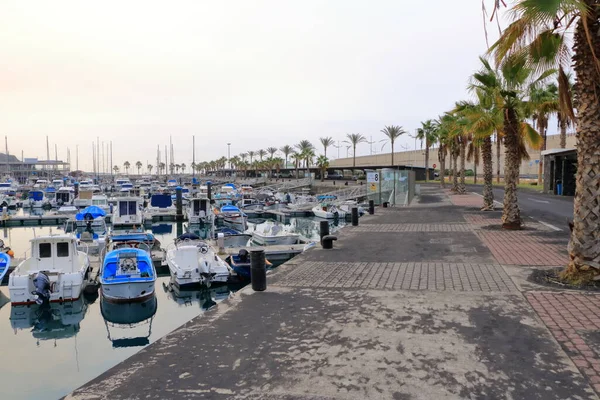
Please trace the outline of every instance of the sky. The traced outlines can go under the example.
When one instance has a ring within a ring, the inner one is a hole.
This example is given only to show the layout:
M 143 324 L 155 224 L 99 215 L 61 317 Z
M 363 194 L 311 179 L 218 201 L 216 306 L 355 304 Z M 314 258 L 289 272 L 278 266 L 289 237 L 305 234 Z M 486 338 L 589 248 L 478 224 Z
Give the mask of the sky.
M 79 169 L 92 170 L 92 141 L 112 142 L 114 165 L 122 166 L 124 161 L 156 164 L 157 146 L 163 151 L 172 136 L 176 163 L 192 163 L 192 135 L 196 140 L 196 161 L 210 161 L 227 155 L 229 142 L 232 156 L 250 150 L 294 144 L 307 138 L 322 152 L 319 137 L 330 136 L 341 143 L 340 156 L 346 156 L 345 135 L 357 132 L 376 142 L 372 149 L 381 152 L 384 125 L 402 125 L 412 136 L 421 121 L 436 117 L 467 96 L 467 78 L 479 68 L 478 56 L 487 50 L 479 0 L 386 1 L 322 0 L 287 1 L 275 0 L 186 1 L 91 1 L 3 0 L 0 4 L 0 133 L 8 137 L 9 154 L 46 159 L 46 135 L 49 139 L 51 160 L 57 146 L 59 159 L 66 160 L 68 147 L 74 169 L 76 147 L 79 151 Z M 406 135 L 396 142 L 396 150 L 415 147 L 415 140 Z M 356 155 L 370 155 L 371 145 L 360 144 Z M 337 159 L 339 149 L 329 148 L 328 155 Z

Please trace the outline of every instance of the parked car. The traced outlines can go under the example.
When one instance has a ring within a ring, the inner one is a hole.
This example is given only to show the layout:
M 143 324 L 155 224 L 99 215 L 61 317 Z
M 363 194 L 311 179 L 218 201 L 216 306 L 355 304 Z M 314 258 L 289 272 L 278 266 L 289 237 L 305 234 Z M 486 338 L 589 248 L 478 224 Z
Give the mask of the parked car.
M 344 176 L 342 174 L 336 173 L 331 173 L 333 174 L 328 174 L 327 177 L 328 180 L 340 180 L 344 179 Z

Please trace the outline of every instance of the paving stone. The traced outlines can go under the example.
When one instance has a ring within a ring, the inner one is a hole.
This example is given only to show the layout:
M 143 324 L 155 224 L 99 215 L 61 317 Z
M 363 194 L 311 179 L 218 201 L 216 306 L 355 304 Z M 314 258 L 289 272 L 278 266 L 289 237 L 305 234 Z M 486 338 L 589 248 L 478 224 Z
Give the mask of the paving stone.
M 443 224 L 422 224 L 408 223 L 406 224 L 403 223 L 399 224 L 364 224 L 354 227 L 347 227 L 348 232 L 379 232 L 383 233 L 388 232 L 468 232 L 472 230 L 470 226 L 465 223 Z
M 499 265 L 477 264 L 425 263 L 380 263 L 374 262 L 366 263 L 314 262 L 308 261 L 300 264 L 283 276 L 276 277 L 273 284 L 280 286 L 309 287 L 354 288 L 400 290 L 458 291 L 495 292 L 514 292 L 516 288 L 504 270 Z

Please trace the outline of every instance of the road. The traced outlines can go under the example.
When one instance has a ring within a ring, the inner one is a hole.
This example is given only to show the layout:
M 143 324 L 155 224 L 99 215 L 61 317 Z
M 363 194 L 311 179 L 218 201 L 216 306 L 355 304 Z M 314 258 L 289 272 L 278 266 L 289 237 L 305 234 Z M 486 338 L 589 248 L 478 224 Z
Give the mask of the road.
M 571 220 L 573 217 L 573 197 L 563 196 L 557 196 L 525 190 L 518 190 L 518 197 L 519 206 L 523 215 L 555 226 L 563 230 L 568 230 L 567 219 Z M 495 200 L 502 204 L 504 193 L 503 188 L 494 187 L 493 191 Z M 481 194 L 483 189 L 481 185 L 467 185 L 468 190 L 476 193 Z

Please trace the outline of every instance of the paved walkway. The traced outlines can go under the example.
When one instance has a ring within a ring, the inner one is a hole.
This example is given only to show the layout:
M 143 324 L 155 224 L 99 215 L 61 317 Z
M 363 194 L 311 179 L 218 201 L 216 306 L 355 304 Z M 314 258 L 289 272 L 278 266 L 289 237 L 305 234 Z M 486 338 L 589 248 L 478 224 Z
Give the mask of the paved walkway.
M 481 198 L 475 195 L 453 196 L 430 186 L 410 208 L 376 209 L 376 215 L 362 217 L 360 226 L 343 228 L 333 250 L 314 249 L 281 266 L 270 278 L 267 292 L 252 292 L 250 286 L 204 315 L 193 320 L 67 396 L 74 399 L 169 399 L 174 398 L 261 399 L 595 399 L 600 391 L 600 310 L 597 296 L 545 289 L 524 280 L 533 266 L 550 266 L 563 264 L 568 232 L 558 232 L 532 220 L 521 232 L 505 232 L 498 229 L 500 212 L 479 213 Z

